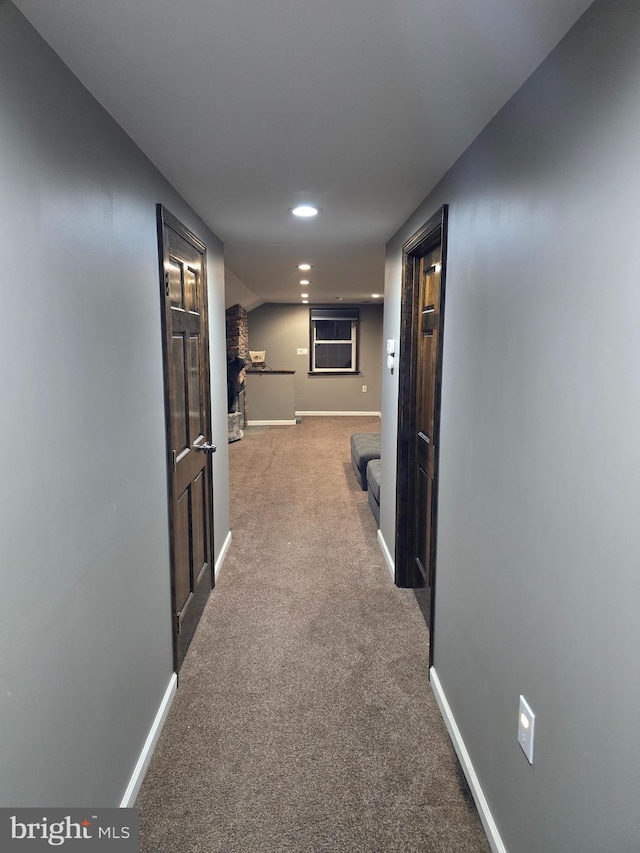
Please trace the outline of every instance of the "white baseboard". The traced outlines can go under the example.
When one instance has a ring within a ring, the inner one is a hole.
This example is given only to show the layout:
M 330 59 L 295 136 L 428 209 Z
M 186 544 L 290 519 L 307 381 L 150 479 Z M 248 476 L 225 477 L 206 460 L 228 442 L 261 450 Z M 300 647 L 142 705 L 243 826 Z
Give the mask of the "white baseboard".
M 138 794 L 164 724 L 177 690 L 177 674 L 173 672 L 163 698 L 134 769 L 128 785 L 120 804 L 120 808 L 129 808 L 133 806 Z
M 177 690 L 177 674 L 173 672 L 163 698 L 134 769 L 125 793 L 120 804 L 120 808 L 128 808 L 133 806 L 135 802 L 167 716 Z M 229 531 L 216 561 L 214 571 L 217 578 L 232 541 L 232 533 Z
M 215 563 L 214 572 L 214 577 L 216 581 L 221 569 L 227 553 L 231 544 L 232 538 L 232 534 L 230 530 L 226 535 L 225 541 Z
M 334 417 L 345 416 L 349 416 L 376 417 L 381 418 L 381 413 L 374 411 L 300 411 L 296 411 L 295 414 L 300 417 L 305 416 L 330 416 Z
M 384 538 L 380 529 L 378 529 L 377 536 L 379 544 L 386 562 L 389 570 L 393 579 L 395 580 L 395 566 L 394 561 L 384 539 Z
M 268 426 L 272 425 L 277 426 L 296 425 L 296 420 L 295 419 L 291 420 L 248 420 L 246 424 L 248 427 L 253 426 Z
M 507 853 L 476 774 L 469 755 L 435 669 L 431 667 L 430 672 L 431 686 L 464 773 L 478 810 L 480 818 L 493 853 Z

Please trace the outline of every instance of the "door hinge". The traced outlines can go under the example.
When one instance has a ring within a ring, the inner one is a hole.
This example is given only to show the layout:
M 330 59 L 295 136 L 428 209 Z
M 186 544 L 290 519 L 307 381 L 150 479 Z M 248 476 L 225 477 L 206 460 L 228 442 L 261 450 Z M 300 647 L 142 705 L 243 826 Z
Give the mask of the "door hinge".
M 169 296 L 170 289 L 169 278 L 169 273 L 165 272 L 164 276 L 165 286 L 165 296 Z
M 181 631 L 181 613 L 179 610 L 176 614 L 176 635 L 180 635 Z

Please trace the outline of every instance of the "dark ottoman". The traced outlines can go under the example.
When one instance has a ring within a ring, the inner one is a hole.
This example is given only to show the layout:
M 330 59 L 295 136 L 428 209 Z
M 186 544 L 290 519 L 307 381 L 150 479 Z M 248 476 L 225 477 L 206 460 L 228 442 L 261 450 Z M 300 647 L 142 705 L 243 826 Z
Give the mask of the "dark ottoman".
M 380 458 L 381 433 L 358 432 L 351 435 L 350 439 L 351 445 L 351 457 L 353 469 L 363 491 L 367 489 L 366 470 L 367 465 L 371 460 Z
M 381 463 L 380 458 L 369 462 L 366 470 L 368 489 L 368 501 L 373 515 L 379 528 L 380 525 L 380 485 Z

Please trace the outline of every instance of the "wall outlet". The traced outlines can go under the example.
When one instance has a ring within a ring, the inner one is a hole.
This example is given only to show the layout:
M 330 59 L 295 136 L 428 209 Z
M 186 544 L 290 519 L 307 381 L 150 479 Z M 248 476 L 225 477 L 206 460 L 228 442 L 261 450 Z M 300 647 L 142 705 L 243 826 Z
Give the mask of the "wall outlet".
M 530 764 L 533 764 L 534 729 L 535 725 L 535 715 L 526 701 L 524 697 L 520 694 L 519 703 L 518 732 L 518 742 Z
M 362 385 L 362 393 L 367 392 L 367 385 Z
M 297 355 L 308 355 L 308 348 L 297 348 Z

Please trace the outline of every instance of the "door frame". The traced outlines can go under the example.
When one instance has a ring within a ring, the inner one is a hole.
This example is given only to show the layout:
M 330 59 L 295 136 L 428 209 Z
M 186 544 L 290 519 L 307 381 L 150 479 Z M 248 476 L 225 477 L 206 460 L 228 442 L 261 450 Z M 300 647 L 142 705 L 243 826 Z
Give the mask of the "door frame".
M 164 264 L 165 260 L 164 229 L 166 225 L 202 254 L 202 304 L 201 327 L 202 345 L 206 355 L 203 359 L 201 399 L 205 399 L 202 386 L 206 386 L 209 405 L 203 407 L 204 434 L 210 442 L 212 435 L 211 399 L 209 351 L 207 265 L 207 250 L 205 244 L 159 202 L 156 209 L 162 340 L 164 408 L 165 412 L 167 489 L 167 505 L 169 536 L 172 642 L 174 671 L 178 673 L 187 650 L 179 642 L 180 627 L 176 616 L 177 610 L 175 580 L 175 522 L 173 510 L 175 498 L 175 478 L 171 430 L 171 373 L 169 357 L 171 328 L 168 319 L 168 305 Z M 188 622 L 193 624 L 184 625 L 191 633 L 195 628 L 210 592 L 215 584 L 214 557 L 213 490 L 213 471 L 211 458 L 208 453 L 206 461 L 208 481 L 207 498 L 210 512 L 209 539 L 209 562 L 210 584 L 204 583 L 204 576 L 198 587 L 197 601 L 193 600 L 189 609 Z
M 440 413 L 442 374 L 443 328 L 446 289 L 448 205 L 443 205 L 428 221 L 405 242 L 402 248 L 402 271 L 398 419 L 396 501 L 395 579 L 398 586 L 411 587 L 413 575 L 412 556 L 414 552 L 415 537 L 413 508 L 415 504 L 415 445 L 418 365 L 417 360 L 421 315 L 419 304 L 420 287 L 419 274 L 419 259 L 440 245 L 442 254 L 440 318 L 437 355 L 434 420 L 435 454 L 435 470 L 432 521 L 432 563 L 430 609 L 431 618 L 430 667 L 433 659 L 433 638 L 436 568 L 435 558 L 437 525 Z

